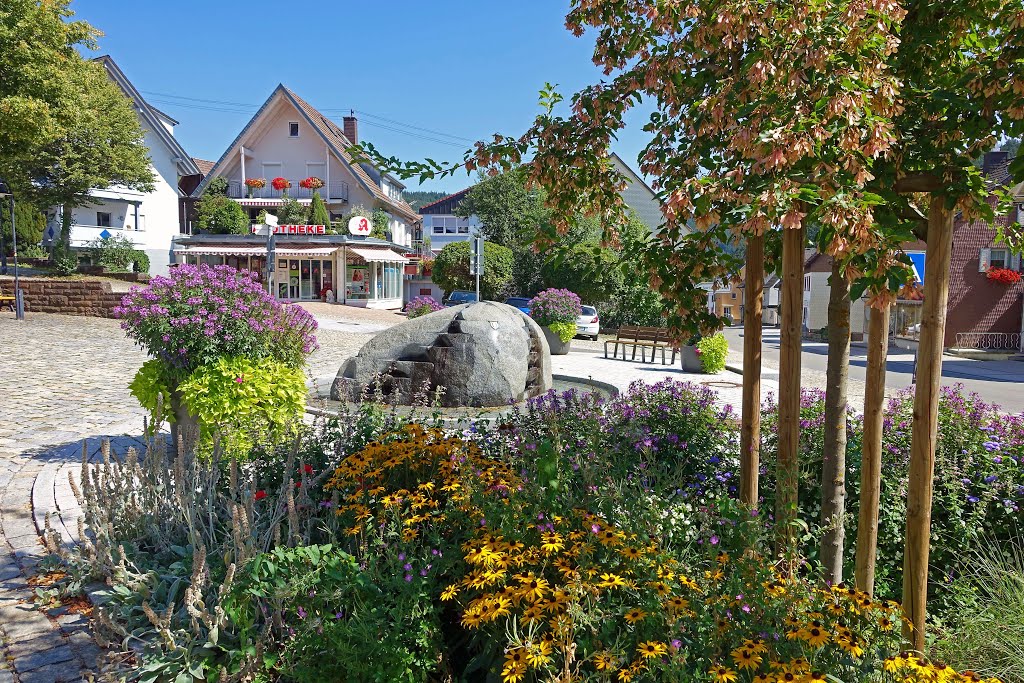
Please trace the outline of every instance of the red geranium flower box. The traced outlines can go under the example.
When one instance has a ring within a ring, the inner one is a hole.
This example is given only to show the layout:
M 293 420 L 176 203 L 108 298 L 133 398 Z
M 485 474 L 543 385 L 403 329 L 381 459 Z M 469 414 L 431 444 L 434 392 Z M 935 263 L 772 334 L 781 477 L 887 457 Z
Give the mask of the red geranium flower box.
M 291 187 L 290 181 L 285 178 L 281 177 L 276 177 L 270 182 L 274 190 L 281 191 L 285 190 Z
M 304 179 L 299 183 L 301 188 L 307 189 L 314 190 L 322 188 L 324 186 L 324 182 L 320 178 L 313 176 Z
M 1020 282 L 1022 278 L 1021 273 L 1008 268 L 989 268 L 986 274 L 988 279 L 1006 285 L 1012 285 Z

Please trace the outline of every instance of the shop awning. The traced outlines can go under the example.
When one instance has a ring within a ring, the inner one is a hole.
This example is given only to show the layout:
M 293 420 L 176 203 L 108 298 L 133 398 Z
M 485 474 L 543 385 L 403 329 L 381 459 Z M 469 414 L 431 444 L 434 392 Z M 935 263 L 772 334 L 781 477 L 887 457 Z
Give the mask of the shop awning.
M 409 260 L 402 254 L 390 248 L 383 247 L 381 248 L 348 246 L 348 251 L 360 257 L 368 262 L 400 262 L 404 263 Z
M 236 246 L 225 245 L 223 246 L 194 246 L 182 249 L 174 249 L 175 255 L 212 255 L 253 256 L 266 255 L 266 249 L 262 247 Z
M 337 251 L 337 247 L 327 248 L 283 248 L 279 247 L 275 249 L 275 256 L 289 256 L 316 257 L 331 256 Z

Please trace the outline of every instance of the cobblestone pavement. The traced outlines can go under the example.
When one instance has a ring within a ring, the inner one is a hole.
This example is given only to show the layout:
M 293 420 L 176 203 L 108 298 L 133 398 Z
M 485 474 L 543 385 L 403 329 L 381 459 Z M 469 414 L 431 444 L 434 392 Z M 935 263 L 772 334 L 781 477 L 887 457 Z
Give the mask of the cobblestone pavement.
M 47 518 L 64 543 L 71 544 L 77 535 L 77 520 L 82 514 L 68 484 L 68 475 L 77 476 L 82 455 L 82 439 L 87 439 L 87 453 L 91 460 L 98 457 L 103 436 L 115 437 L 114 450 L 123 454 L 141 432 L 144 413 L 129 393 L 127 385 L 146 357 L 143 351 L 126 339 L 115 320 L 31 313 L 20 323 L 7 311 L 0 313 L 0 545 L 0 639 L 4 647 L 0 663 L 0 682 L 47 683 L 79 681 L 94 666 L 99 652 L 89 636 L 85 617 L 60 610 L 49 613 L 33 610 L 29 579 L 46 553 L 39 539 Z M 309 375 L 333 377 L 343 360 L 354 353 L 386 319 L 375 311 L 372 318 L 356 317 L 351 322 L 378 326 L 356 333 L 326 326 L 318 335 L 321 348 L 309 358 Z

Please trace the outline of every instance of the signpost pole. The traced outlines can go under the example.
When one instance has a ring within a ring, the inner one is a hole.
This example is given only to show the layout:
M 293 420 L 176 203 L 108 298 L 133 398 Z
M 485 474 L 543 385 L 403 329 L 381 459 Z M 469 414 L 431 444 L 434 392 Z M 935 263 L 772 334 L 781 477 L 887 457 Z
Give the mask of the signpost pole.
M 483 269 L 483 248 L 484 240 L 481 236 L 473 239 L 473 252 L 471 256 L 471 271 L 475 276 L 475 283 L 476 301 L 480 303 L 480 279 Z

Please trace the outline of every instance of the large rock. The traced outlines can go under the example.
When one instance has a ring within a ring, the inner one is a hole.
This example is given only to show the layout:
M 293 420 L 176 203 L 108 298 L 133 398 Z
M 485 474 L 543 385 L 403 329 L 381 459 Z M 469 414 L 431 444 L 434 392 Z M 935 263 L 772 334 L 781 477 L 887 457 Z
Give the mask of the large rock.
M 549 348 L 541 328 L 530 318 L 514 307 L 494 302 L 482 302 L 447 308 L 397 325 L 378 334 L 342 366 L 332 386 L 331 397 L 336 400 L 358 400 L 363 393 L 380 389 L 391 401 L 404 405 L 414 404 L 416 396 L 443 386 L 442 405 L 448 407 L 472 407 L 499 406 L 536 396 L 549 390 L 552 384 Z

